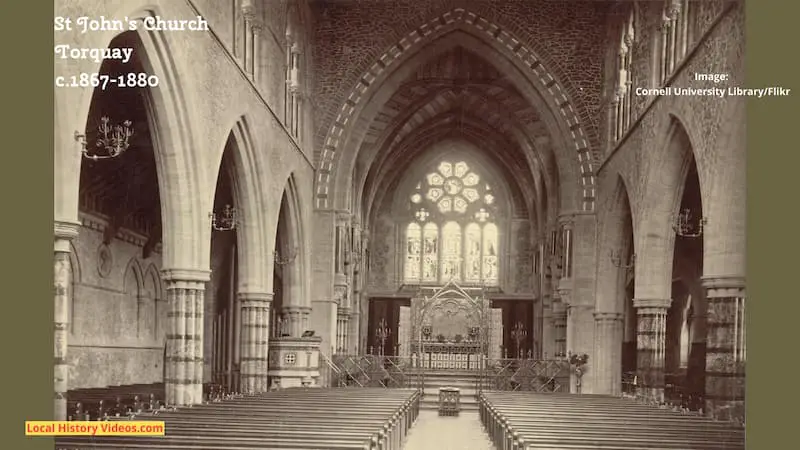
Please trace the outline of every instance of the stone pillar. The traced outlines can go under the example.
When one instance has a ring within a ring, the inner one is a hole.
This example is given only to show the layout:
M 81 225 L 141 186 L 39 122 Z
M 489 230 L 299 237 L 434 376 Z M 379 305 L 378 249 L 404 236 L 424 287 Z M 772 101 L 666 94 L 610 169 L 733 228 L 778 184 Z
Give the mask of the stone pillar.
M 553 304 L 552 316 L 554 333 L 554 341 L 555 347 L 554 352 L 554 356 L 558 357 L 562 357 L 566 356 L 567 348 L 567 311 L 565 305 L 561 301 Z
M 648 400 L 663 403 L 664 399 L 664 380 L 666 333 L 666 316 L 672 299 L 634 299 L 634 306 L 637 311 L 637 374 L 639 390 L 636 395 L 641 395 Z
M 312 311 L 312 306 L 300 306 L 300 324 L 301 328 L 300 331 L 300 335 L 307 330 L 310 330 L 310 318 Z
M 595 324 L 595 347 L 592 367 L 594 376 L 594 394 L 612 395 L 616 396 L 621 395 L 622 361 L 623 314 L 614 312 L 594 312 Z
M 238 297 L 241 310 L 240 364 L 241 388 L 244 393 L 253 393 L 264 392 L 267 388 L 266 384 L 268 352 L 269 320 L 269 312 L 273 296 L 272 293 L 249 293 L 239 292 Z
M 72 299 L 69 298 L 70 286 L 72 279 L 69 255 L 70 251 L 70 242 L 78 236 L 80 224 L 76 223 L 56 221 L 54 225 L 54 395 L 54 420 L 67 420 L 67 402 L 66 393 L 69 387 L 68 379 L 69 369 L 67 360 L 69 317 L 69 310 Z
M 348 337 L 350 325 L 349 323 L 350 319 L 350 309 L 339 307 L 337 313 L 337 334 L 336 353 L 348 353 L 349 341 Z
M 209 270 L 165 269 L 163 277 L 166 284 L 168 308 L 167 316 L 170 323 L 170 330 L 167 336 L 166 374 L 165 385 L 167 404 L 173 406 L 183 406 L 202 403 L 203 373 L 203 327 L 205 283 L 209 281 Z
M 256 85 L 260 87 L 259 84 L 261 78 L 260 55 L 260 46 L 261 36 L 263 25 L 259 22 L 261 21 L 257 21 L 252 23 L 253 41 L 253 79 Z
M 715 419 L 744 423 L 745 415 L 745 377 L 746 355 L 746 309 L 745 280 L 743 276 L 711 276 L 701 278 L 706 291 L 707 311 L 706 336 L 705 408 L 708 415 Z
M 283 331 L 288 332 L 291 337 L 301 337 L 303 329 L 301 310 L 302 312 L 302 307 L 295 305 L 283 306 L 283 316 L 285 321 Z

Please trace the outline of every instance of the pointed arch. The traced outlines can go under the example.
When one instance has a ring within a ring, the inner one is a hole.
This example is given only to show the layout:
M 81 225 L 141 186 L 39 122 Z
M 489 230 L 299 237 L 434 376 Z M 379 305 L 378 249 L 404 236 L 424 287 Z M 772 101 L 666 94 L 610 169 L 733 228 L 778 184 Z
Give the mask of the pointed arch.
M 268 242 L 265 224 L 268 211 L 264 193 L 260 182 L 261 162 L 247 117 L 243 115 L 238 117 L 231 127 L 219 158 L 217 168 L 218 177 L 223 175 L 222 170 L 228 170 L 227 176 L 231 183 L 231 189 L 238 222 L 236 235 L 238 251 L 238 292 L 267 292 L 269 270 L 262 262 L 267 260 Z M 212 191 L 209 203 L 213 205 L 216 192 Z M 229 162 L 227 166 L 222 163 Z
M 201 196 L 193 195 L 204 190 L 204 183 L 197 162 L 190 115 L 191 106 L 178 75 L 181 71 L 165 32 L 140 30 L 129 32 L 138 35 L 138 42 L 134 52 L 142 63 L 145 72 L 155 75 L 159 78 L 159 88 L 147 90 L 145 100 L 157 169 L 164 234 L 164 266 L 174 268 L 195 268 L 207 267 L 207 256 L 201 247 L 206 231 Z M 94 89 L 88 88 L 76 94 L 55 94 L 76 107 L 67 117 L 77 117 L 72 120 L 60 120 L 55 159 L 58 170 L 64 176 L 58 177 L 57 189 L 64 190 L 58 197 L 56 218 L 60 220 L 76 221 L 78 210 L 79 175 L 83 157 L 72 137 L 72 130 L 85 130 L 85 120 L 89 115 Z M 160 15 L 159 7 L 135 8 L 121 4 L 117 10 L 112 11 L 114 16 L 139 20 Z M 119 33 L 107 31 L 89 34 L 85 45 L 100 48 L 106 47 Z M 101 62 L 96 62 L 94 69 L 99 70 Z
M 292 263 L 288 267 L 291 271 L 283 273 L 284 284 L 289 282 L 291 291 L 287 292 L 284 288 L 284 295 L 288 295 L 295 306 L 310 306 L 309 264 L 310 256 L 310 247 L 303 217 L 304 213 L 295 174 L 292 172 L 288 177 L 284 187 L 275 235 L 277 239 L 277 226 L 282 228 L 284 242 L 275 242 L 274 247 L 279 254 L 292 258 Z M 284 307 L 288 305 L 284 300 Z M 272 264 L 268 265 L 272 268 Z
M 636 248 L 640 250 L 639 259 L 648 263 L 635 266 L 636 290 L 635 297 L 641 299 L 670 299 L 670 295 L 675 237 L 675 232 L 672 226 L 679 208 L 685 185 L 685 181 L 691 165 L 696 163 L 691 138 L 682 121 L 677 116 L 670 114 L 669 119 L 661 148 L 655 152 L 645 173 L 646 181 L 641 203 L 642 207 L 637 227 L 640 232 L 636 237 Z M 701 177 L 700 186 L 702 192 L 703 182 Z M 702 177 L 702 173 L 698 169 L 698 176 Z
M 143 283 L 145 278 L 139 261 L 134 256 L 128 263 L 124 272 L 123 279 L 123 292 L 130 294 L 135 294 L 139 296 L 144 288 Z
M 621 173 L 617 172 L 613 190 L 607 195 L 600 198 L 599 206 L 603 212 L 600 218 L 597 260 L 597 294 L 595 309 L 600 312 L 609 313 L 625 313 L 625 286 L 626 276 L 629 270 L 626 266 L 633 264 L 631 255 L 636 253 L 636 238 L 635 227 L 636 222 L 627 182 Z
M 351 145 L 350 140 L 361 140 L 354 134 L 363 133 L 359 125 L 363 120 L 367 106 L 381 96 L 381 88 L 389 77 L 395 78 L 405 63 L 421 50 L 453 31 L 460 30 L 459 38 L 476 39 L 495 50 L 489 58 L 501 59 L 511 70 L 505 70 L 516 86 L 531 103 L 539 105 L 541 113 L 548 112 L 550 117 L 546 121 L 553 137 L 558 141 L 557 146 L 574 149 L 578 156 L 572 160 L 575 182 L 579 183 L 582 194 L 574 208 L 589 211 L 594 210 L 595 182 L 593 161 L 598 157 L 592 154 L 590 141 L 578 114 L 581 107 L 567 95 L 568 91 L 558 77 L 551 73 L 540 58 L 520 40 L 514 37 L 505 29 L 463 9 L 459 8 L 448 12 L 415 29 L 390 48 L 360 78 L 340 109 L 321 145 L 321 153 L 318 160 L 320 168 L 316 182 L 316 207 L 329 209 L 334 203 L 330 197 L 332 189 L 336 189 L 335 202 L 341 202 L 347 198 L 348 184 L 342 182 L 353 163 L 349 154 L 342 163 L 343 151 L 350 152 L 359 145 Z

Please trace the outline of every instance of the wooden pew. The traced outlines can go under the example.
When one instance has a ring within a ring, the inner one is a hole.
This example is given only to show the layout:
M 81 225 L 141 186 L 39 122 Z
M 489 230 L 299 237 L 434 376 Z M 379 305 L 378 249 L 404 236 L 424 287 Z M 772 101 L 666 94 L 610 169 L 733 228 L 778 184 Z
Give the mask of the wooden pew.
M 180 449 L 199 448 L 213 450 L 220 449 L 317 449 L 400 450 L 407 434 L 419 412 L 420 392 L 415 390 L 387 389 L 344 389 L 329 389 L 287 390 L 249 396 L 239 396 L 221 401 L 214 401 L 191 407 L 136 415 L 133 420 L 156 420 L 165 422 L 165 436 L 57 437 L 56 448 L 72 449 L 83 448 Z M 115 418 L 111 420 L 127 420 L 122 418 Z
M 523 393 L 519 392 L 486 392 L 481 395 L 479 401 L 480 418 L 497 447 L 502 450 L 558 448 L 571 449 L 591 448 L 620 449 L 682 449 L 724 450 L 744 449 L 744 432 L 740 427 L 695 416 L 689 416 L 613 397 L 584 395 Z
M 164 386 L 161 382 L 156 384 L 142 384 L 111 386 L 100 388 L 90 388 L 67 391 L 67 404 L 68 416 L 73 420 L 97 420 L 105 417 L 122 416 L 141 411 L 160 409 L 163 404 Z

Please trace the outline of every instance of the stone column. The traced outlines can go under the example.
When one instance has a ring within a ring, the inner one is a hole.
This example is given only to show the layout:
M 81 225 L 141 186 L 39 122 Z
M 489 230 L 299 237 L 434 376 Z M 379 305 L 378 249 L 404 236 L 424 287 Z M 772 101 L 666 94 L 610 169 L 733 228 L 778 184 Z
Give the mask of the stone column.
M 257 86 L 260 87 L 261 72 L 260 63 L 260 43 L 263 24 L 259 21 L 252 22 L 253 42 L 253 79 Z
M 622 375 L 621 371 L 622 359 L 623 314 L 614 312 L 594 312 L 595 324 L 595 339 L 594 360 L 592 365 L 594 376 L 594 394 L 615 395 L 621 395 L 621 383 Z
M 707 333 L 705 388 L 705 408 L 709 416 L 718 420 L 737 421 L 744 424 L 745 412 L 746 323 L 746 308 L 745 280 L 743 276 L 711 276 L 701 278 L 706 291 L 707 311 L 706 333 Z
M 348 349 L 349 341 L 348 337 L 350 316 L 350 309 L 339 307 L 337 313 L 337 334 L 336 353 L 347 353 Z
M 303 327 L 301 321 L 301 306 L 293 305 L 283 306 L 283 315 L 285 322 L 283 331 L 288 332 L 291 337 L 301 337 Z
M 54 420 L 67 420 L 67 402 L 66 393 L 69 387 L 68 379 L 69 369 L 67 360 L 69 317 L 69 310 L 72 299 L 69 298 L 70 286 L 72 279 L 69 255 L 70 251 L 70 242 L 78 236 L 80 224 L 76 223 L 56 221 L 54 225 L 54 395 Z
M 269 311 L 273 296 L 273 293 L 265 293 L 239 292 L 238 297 L 241 309 L 240 367 L 241 381 L 241 388 L 244 393 L 258 393 L 266 390 L 266 375 L 267 369 L 266 365 L 268 357 Z
M 560 302 L 554 302 L 553 307 L 552 315 L 554 334 L 554 344 L 555 342 L 554 356 L 559 357 L 563 357 L 566 355 L 567 347 L 567 310 L 564 304 Z
M 312 307 L 308 306 L 301 306 L 299 309 L 299 322 L 300 328 L 298 336 L 301 336 L 305 331 L 310 329 L 310 316 L 312 311 Z
M 664 380 L 666 333 L 666 316 L 672 299 L 634 299 L 634 306 L 637 311 L 637 374 L 639 390 L 638 395 L 642 395 L 648 400 L 663 403 L 664 399 Z
M 166 269 L 163 276 L 166 285 L 170 330 L 167 336 L 166 374 L 165 385 L 167 404 L 173 406 L 183 406 L 202 403 L 204 348 L 203 350 L 204 300 L 205 285 L 209 280 L 210 271 L 206 270 Z

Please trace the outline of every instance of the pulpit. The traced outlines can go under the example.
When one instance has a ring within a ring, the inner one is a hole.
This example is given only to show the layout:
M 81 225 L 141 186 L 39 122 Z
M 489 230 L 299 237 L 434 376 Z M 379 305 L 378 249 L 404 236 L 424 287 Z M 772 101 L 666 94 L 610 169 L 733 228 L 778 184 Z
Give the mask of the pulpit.
M 455 416 L 459 415 L 460 409 L 460 389 L 451 387 L 443 387 L 439 389 L 439 415 L 451 416 Z
M 276 389 L 298 387 L 319 387 L 320 374 L 319 369 L 320 359 L 319 352 L 321 337 L 281 337 L 272 339 L 269 344 L 269 360 L 268 375 L 270 379 L 270 389 Z

